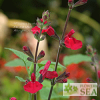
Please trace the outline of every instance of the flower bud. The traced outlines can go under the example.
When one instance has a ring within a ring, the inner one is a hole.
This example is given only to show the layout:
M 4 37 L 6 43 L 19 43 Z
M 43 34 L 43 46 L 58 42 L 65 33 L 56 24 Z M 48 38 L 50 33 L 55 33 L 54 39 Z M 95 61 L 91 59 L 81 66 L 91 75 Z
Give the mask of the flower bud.
M 30 49 L 28 48 L 30 47 L 23 46 L 23 50 L 26 54 L 34 59 L 34 57 Z
M 45 56 L 45 52 L 42 50 L 39 54 L 37 58 L 37 60 L 38 60 L 44 57 Z
M 86 81 L 89 82 L 92 80 L 90 78 L 86 78 Z
M 67 79 L 65 78 L 69 77 L 70 73 L 68 72 L 66 73 L 65 71 L 64 73 L 57 77 L 55 81 L 55 85 L 57 83 L 66 83 L 67 81 Z
M 35 62 L 33 61 L 35 60 L 30 57 L 28 57 L 27 60 L 33 62 Z
M 18 100 L 14 97 L 13 97 L 11 98 L 9 99 L 11 100 Z
M 77 1 L 74 5 L 74 7 L 76 7 L 84 4 L 87 3 L 87 0 L 81 0 Z
M 70 76 L 70 73 L 68 72 L 65 74 L 66 78 Z
M 62 80 L 57 80 L 56 83 L 66 83 L 67 81 L 67 79 L 60 79 Z
M 43 21 L 45 21 L 49 19 L 50 15 L 49 11 L 47 11 L 49 10 L 45 11 L 42 13 L 42 17 Z
M 28 48 L 25 46 L 23 46 L 23 51 L 28 51 Z
M 28 79 L 26 79 L 25 84 L 26 84 L 31 81 Z

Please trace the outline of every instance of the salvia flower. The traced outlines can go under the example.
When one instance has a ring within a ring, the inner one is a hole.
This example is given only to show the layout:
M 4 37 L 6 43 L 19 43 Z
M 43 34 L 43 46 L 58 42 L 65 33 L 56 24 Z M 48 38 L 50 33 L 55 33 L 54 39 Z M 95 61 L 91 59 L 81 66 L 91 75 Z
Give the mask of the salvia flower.
M 14 97 L 11 97 L 10 100 L 18 100 Z
M 65 37 L 64 39 L 64 43 L 67 48 L 71 48 L 72 50 L 76 50 L 81 48 L 82 46 L 82 42 L 79 40 L 77 40 L 73 37 L 71 36 L 76 32 L 72 29 Z
M 54 29 L 50 26 L 46 29 L 44 29 L 43 28 L 42 33 L 46 32 L 49 36 L 55 35 L 55 33 Z M 36 32 L 39 32 L 39 34 L 41 29 L 39 27 L 35 26 L 36 27 L 32 28 L 31 32 L 32 30 L 33 34 L 36 34 Z
M 42 79 L 43 81 L 45 77 L 46 78 L 52 79 L 56 77 L 58 77 L 58 75 L 56 71 L 47 71 L 51 63 L 51 61 L 49 61 L 45 64 L 44 69 L 40 70 L 40 72 L 38 73 L 42 74 Z
M 33 72 L 31 75 L 31 81 L 30 81 L 25 85 L 24 86 L 24 90 L 31 93 L 35 93 L 42 89 L 43 85 L 37 81 L 36 80 L 35 74 Z

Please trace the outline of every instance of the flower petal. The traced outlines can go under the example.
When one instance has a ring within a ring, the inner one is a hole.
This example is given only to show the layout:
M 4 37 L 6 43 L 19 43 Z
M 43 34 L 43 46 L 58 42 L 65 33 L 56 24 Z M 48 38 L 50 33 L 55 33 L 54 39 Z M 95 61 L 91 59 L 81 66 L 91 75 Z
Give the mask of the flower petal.
M 55 35 L 55 33 L 54 29 L 50 26 L 46 29 L 44 29 L 43 28 L 42 33 L 45 32 L 50 36 Z
M 40 28 L 36 26 L 31 29 L 31 30 L 33 33 L 34 34 L 37 32 L 41 33 L 40 32 Z
M 52 79 L 56 77 L 58 77 L 58 75 L 56 71 L 47 71 L 46 76 L 46 78 Z
M 42 74 L 43 80 L 45 78 L 47 71 L 51 63 L 51 61 L 48 61 L 45 65 L 43 70 L 39 70 L 41 71 L 38 73 Z
M 31 93 L 35 93 L 41 89 L 42 89 L 43 85 L 37 81 L 33 82 L 29 81 L 31 82 L 29 82 L 25 85 L 24 86 L 24 90 Z
M 72 38 L 67 37 L 67 39 L 66 37 L 64 43 L 67 48 L 71 48 L 72 50 L 76 50 L 81 48 L 82 46 L 82 42 L 79 40 L 74 39 L 76 38 L 70 37 Z

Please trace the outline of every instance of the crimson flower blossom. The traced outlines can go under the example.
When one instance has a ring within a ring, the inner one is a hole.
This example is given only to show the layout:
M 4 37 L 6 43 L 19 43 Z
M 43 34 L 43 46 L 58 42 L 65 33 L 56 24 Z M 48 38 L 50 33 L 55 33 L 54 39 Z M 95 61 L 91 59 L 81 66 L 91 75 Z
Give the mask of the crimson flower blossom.
M 42 32 L 41 33 L 47 32 L 46 33 L 50 36 L 56 35 L 55 34 L 55 33 L 54 29 L 50 26 L 49 25 L 47 29 L 42 29 Z M 34 27 L 30 30 L 34 33 L 32 34 L 36 34 L 37 31 L 39 34 L 41 29 L 37 26 Z M 43 23 L 46 24 L 48 22 L 46 21 Z M 43 19 L 39 19 L 41 20 L 42 23 L 43 21 Z
M 35 82 L 36 78 L 34 73 L 32 73 L 31 78 L 32 81 L 30 81 L 25 85 L 24 86 L 24 90 L 31 93 L 35 93 L 41 89 L 42 89 L 43 85 L 37 81 L 36 80 Z
M 46 29 L 44 29 L 43 28 L 42 33 L 46 32 L 49 36 L 55 35 L 54 29 L 50 26 Z M 34 27 L 35 28 L 32 28 L 31 32 L 32 30 L 33 34 L 36 34 L 36 32 L 39 32 L 39 34 L 41 29 L 37 26 Z
M 64 39 L 64 43 L 67 48 L 71 48 L 72 50 L 76 50 L 81 48 L 82 46 L 82 42 L 79 40 L 77 40 L 73 37 L 71 36 L 76 32 L 72 29 L 65 37 Z
M 47 71 L 51 63 L 51 61 L 49 61 L 45 64 L 44 69 L 40 70 L 40 72 L 38 73 L 42 74 L 42 79 L 43 81 L 45 77 L 46 78 L 52 79 L 56 77 L 58 77 L 58 75 L 56 71 Z
M 9 99 L 11 100 L 18 100 L 14 97 L 13 97 L 11 98 Z

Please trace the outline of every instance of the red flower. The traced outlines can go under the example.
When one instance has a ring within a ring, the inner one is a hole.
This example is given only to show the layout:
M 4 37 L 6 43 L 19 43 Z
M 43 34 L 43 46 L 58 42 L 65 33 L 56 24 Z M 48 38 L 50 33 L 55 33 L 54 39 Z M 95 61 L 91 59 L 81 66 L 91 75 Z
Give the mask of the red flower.
M 71 48 L 72 50 L 76 50 L 82 47 L 82 42 L 79 40 L 77 40 L 73 37 L 71 36 L 76 32 L 72 29 L 65 37 L 64 39 L 64 43 L 67 48 Z
M 100 69 L 98 72 L 98 76 L 100 79 Z
M 42 89 L 43 85 L 37 81 L 35 81 L 36 78 L 34 73 L 32 73 L 31 78 L 32 81 L 28 82 L 25 86 L 24 84 L 24 90 L 31 93 L 35 93 L 41 89 Z
M 13 97 L 9 100 L 18 100 L 14 97 Z
M 40 72 L 38 73 L 42 74 L 43 79 L 43 81 L 45 77 L 51 79 L 56 78 L 54 77 L 58 77 L 58 75 L 56 71 L 47 71 L 51 63 L 51 61 L 49 61 L 45 64 L 44 69 L 40 70 Z
M 39 34 L 41 29 L 39 27 L 35 26 L 36 27 L 32 28 L 31 32 L 32 30 L 33 34 L 36 34 L 36 32 L 39 32 Z
M 54 29 L 50 26 L 46 29 L 44 29 L 43 28 L 42 33 L 46 32 L 49 36 L 55 35 Z M 36 34 L 36 32 L 39 32 L 39 34 L 41 29 L 39 27 L 35 26 L 36 27 L 32 28 L 31 32 L 32 30 L 33 34 Z
M 44 29 L 42 30 L 43 34 L 45 32 L 47 32 L 48 35 L 51 36 L 55 35 L 54 29 L 50 26 L 46 29 Z

